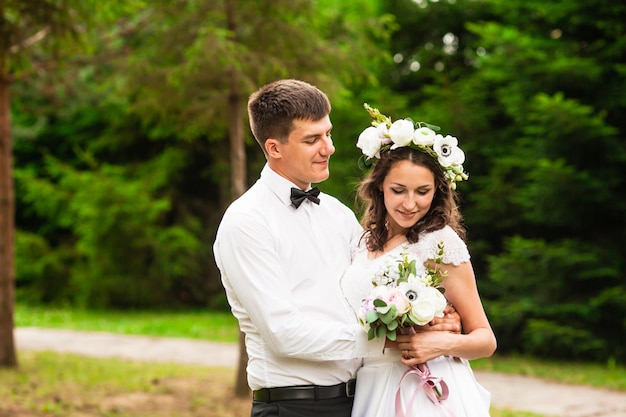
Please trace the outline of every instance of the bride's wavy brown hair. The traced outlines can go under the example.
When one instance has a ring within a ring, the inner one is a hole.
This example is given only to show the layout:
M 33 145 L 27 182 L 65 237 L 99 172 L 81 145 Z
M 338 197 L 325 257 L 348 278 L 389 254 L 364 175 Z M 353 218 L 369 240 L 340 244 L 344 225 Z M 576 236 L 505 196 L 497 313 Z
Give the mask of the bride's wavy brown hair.
M 364 210 L 361 223 L 365 230 L 362 238 L 366 238 L 366 245 L 369 251 L 382 251 L 385 244 L 390 238 L 386 225 L 387 214 L 381 189 L 384 180 L 391 168 L 400 161 L 407 160 L 430 170 L 434 175 L 436 189 L 431 206 L 427 214 L 408 230 L 406 236 L 409 243 L 417 242 L 421 233 L 438 230 L 448 225 L 464 240 L 467 232 L 462 224 L 462 216 L 458 208 L 458 195 L 450 186 L 450 184 L 437 160 L 421 151 L 406 147 L 396 149 L 382 152 L 380 160 L 376 162 L 369 174 L 359 184 L 357 195 L 361 200 Z

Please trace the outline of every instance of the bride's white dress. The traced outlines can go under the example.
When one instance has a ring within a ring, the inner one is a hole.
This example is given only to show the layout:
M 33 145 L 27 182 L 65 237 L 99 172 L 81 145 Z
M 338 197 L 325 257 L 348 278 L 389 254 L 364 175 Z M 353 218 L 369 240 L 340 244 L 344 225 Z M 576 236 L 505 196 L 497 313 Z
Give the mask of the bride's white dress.
M 449 389 L 449 397 L 436 405 L 430 400 L 423 389 L 417 389 L 420 380 L 417 375 L 408 375 L 400 385 L 400 380 L 408 368 L 400 362 L 401 353 L 395 349 L 386 349 L 383 356 L 375 358 L 365 358 L 362 368 L 358 371 L 355 398 L 352 417 L 396 417 L 395 405 L 397 388 L 401 387 L 402 408 L 406 417 L 489 417 L 490 393 L 477 382 L 467 360 L 446 356 L 429 361 L 428 366 L 433 377 L 442 377 Z M 404 244 L 375 259 L 369 259 L 366 247 L 355 248 L 352 265 L 342 278 L 341 286 L 345 296 L 357 315 L 362 301 L 369 293 L 371 286 L 371 279 L 374 274 L 389 257 L 396 258 L 402 252 Z M 408 252 L 412 258 L 418 259 L 417 267 L 423 266 L 424 261 L 435 258 L 440 240 L 444 242 L 443 262 L 457 265 L 470 260 L 470 255 L 464 242 L 449 226 L 437 231 L 422 235 L 417 243 L 408 244 Z

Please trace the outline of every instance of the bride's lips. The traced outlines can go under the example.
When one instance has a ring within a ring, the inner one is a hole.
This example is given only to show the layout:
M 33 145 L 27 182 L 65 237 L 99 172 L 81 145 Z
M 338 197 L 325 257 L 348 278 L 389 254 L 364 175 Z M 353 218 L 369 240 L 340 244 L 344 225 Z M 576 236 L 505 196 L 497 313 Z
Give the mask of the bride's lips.
M 408 213 L 400 211 L 397 211 L 398 214 L 400 214 L 400 216 L 406 219 L 412 219 L 417 213 L 417 211 Z

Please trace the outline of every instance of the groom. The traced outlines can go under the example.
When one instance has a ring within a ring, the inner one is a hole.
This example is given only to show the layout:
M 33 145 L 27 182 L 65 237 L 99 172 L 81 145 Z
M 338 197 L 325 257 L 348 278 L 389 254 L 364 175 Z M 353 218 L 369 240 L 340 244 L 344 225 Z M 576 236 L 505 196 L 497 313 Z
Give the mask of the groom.
M 252 133 L 264 152 L 267 162 L 257 182 L 227 209 L 220 224 L 213 250 L 231 308 L 244 334 L 249 361 L 247 369 L 249 385 L 253 392 L 252 416 L 308 416 L 349 417 L 351 413 L 356 373 L 362 357 L 381 356 L 384 346 L 393 347 L 393 342 L 376 338 L 370 342 L 341 293 L 340 278 L 351 262 L 351 250 L 363 232 L 354 213 L 335 198 L 311 187 L 311 183 L 319 183 L 329 178 L 329 160 L 335 150 L 331 137 L 330 104 L 326 95 L 314 86 L 298 80 L 284 79 L 264 86 L 249 97 L 248 109 Z M 460 325 L 457 314 L 454 319 L 444 319 L 432 330 L 456 330 Z

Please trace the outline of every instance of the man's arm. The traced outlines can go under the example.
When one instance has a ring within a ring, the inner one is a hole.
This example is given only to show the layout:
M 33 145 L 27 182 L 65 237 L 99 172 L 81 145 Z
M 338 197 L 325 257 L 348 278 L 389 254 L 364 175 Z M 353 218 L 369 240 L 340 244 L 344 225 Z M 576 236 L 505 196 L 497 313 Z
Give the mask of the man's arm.
M 381 351 L 383 341 L 368 344 L 366 335 L 356 322 L 350 323 L 338 320 L 330 320 L 304 312 L 291 292 L 288 278 L 282 267 L 284 261 L 275 250 L 277 243 L 270 230 L 261 222 L 244 214 L 238 214 L 222 223 L 214 249 L 215 257 L 221 272 L 224 285 L 236 305 L 231 305 L 234 314 L 239 318 L 244 317 L 248 322 L 252 322 L 252 330 L 260 333 L 264 340 L 273 351 L 282 356 L 297 357 L 312 360 L 342 360 L 362 356 L 372 356 L 376 350 Z

